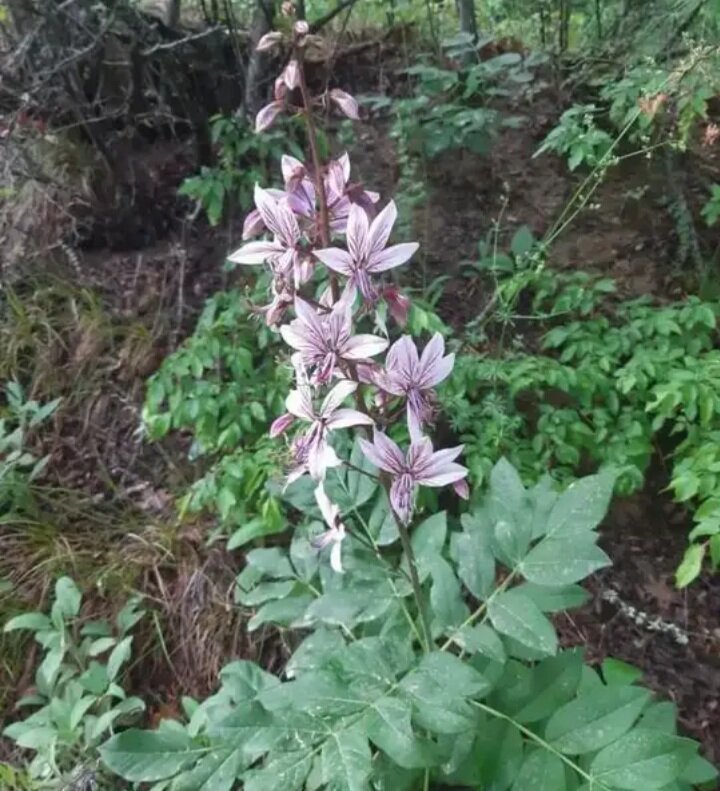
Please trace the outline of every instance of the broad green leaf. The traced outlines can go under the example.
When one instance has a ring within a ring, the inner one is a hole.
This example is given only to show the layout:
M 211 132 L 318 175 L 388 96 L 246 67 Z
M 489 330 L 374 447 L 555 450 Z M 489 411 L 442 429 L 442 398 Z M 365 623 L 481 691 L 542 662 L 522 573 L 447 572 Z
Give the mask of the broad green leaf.
M 384 489 L 380 489 L 368 521 L 368 527 L 372 536 L 379 546 L 385 546 L 394 543 L 399 537 L 397 522 L 390 508 L 388 497 Z
M 337 789 L 337 791 L 366 791 L 369 776 L 372 770 L 372 758 L 367 736 L 360 725 L 349 728 L 342 728 L 337 731 L 331 731 L 322 748 L 322 775 L 328 789 Z
M 543 539 L 527 554 L 520 564 L 520 572 L 530 582 L 540 585 L 546 585 L 554 587 L 575 583 L 585 578 L 598 569 L 611 564 L 610 558 L 595 544 L 595 533 L 584 535 L 569 535 Z
M 312 766 L 312 751 L 308 749 L 282 753 L 267 762 L 262 768 L 248 773 L 244 779 L 243 791 L 293 791 L 301 791 Z
M 272 623 L 282 626 L 288 626 L 302 618 L 307 608 L 314 600 L 310 594 L 290 597 L 265 603 L 250 620 L 247 627 L 249 631 L 253 631 L 265 623 Z
M 680 780 L 695 785 L 707 784 L 717 780 L 718 775 L 718 771 L 710 762 L 698 755 L 694 755 L 683 771 Z
M 597 527 L 605 515 L 612 495 L 616 475 L 608 470 L 598 474 L 585 477 L 573 483 L 560 495 L 548 517 L 548 529 L 546 533 L 548 537 L 570 536 L 590 531 Z
M 619 686 L 630 685 L 641 679 L 643 674 L 642 670 L 626 662 L 610 657 L 603 661 L 601 667 L 602 675 L 605 682 L 608 686 Z
M 578 650 L 566 650 L 556 656 L 543 660 L 532 668 L 529 698 L 513 715 L 514 719 L 523 724 L 535 723 L 548 717 L 576 694 L 580 680 L 583 666 L 582 653 Z
M 417 667 L 402 679 L 400 686 L 412 699 L 416 712 L 416 718 L 422 726 L 436 733 L 460 733 L 468 731 L 477 717 L 475 710 L 466 702 L 470 699 L 480 697 L 488 691 L 490 686 L 486 679 L 473 667 L 447 652 L 435 651 L 423 657 Z
M 256 606 L 265 602 L 284 598 L 292 592 L 297 583 L 293 580 L 284 580 L 261 583 L 253 587 L 245 593 L 239 585 L 236 589 L 236 598 L 237 602 L 245 606 L 250 607 Z
M 413 530 L 411 537 L 411 543 L 415 556 L 421 583 L 428 577 L 434 560 L 441 552 L 445 542 L 447 531 L 446 512 L 439 512 L 429 517 Z M 407 568 L 407 559 L 403 558 L 403 562 Z
M 247 563 L 254 568 L 260 571 L 266 576 L 276 579 L 285 579 L 294 577 L 293 571 L 285 551 L 277 547 L 271 548 L 263 548 L 250 551 L 246 556 Z
M 566 787 L 565 770 L 564 764 L 560 758 L 544 749 L 540 748 L 530 753 L 525 757 L 516 780 L 512 787 L 513 791 L 565 791 Z
M 52 629 L 52 622 L 45 614 L 38 612 L 29 612 L 14 617 L 7 621 L 3 628 L 4 633 L 16 630 L 46 631 Z
M 438 627 L 441 632 L 451 627 L 461 625 L 469 615 L 469 610 L 463 599 L 461 587 L 450 565 L 442 556 L 438 555 L 431 563 L 430 571 L 432 582 L 430 593 L 430 603 L 433 615 L 435 616 L 433 626 Z
M 557 650 L 557 637 L 553 626 L 533 601 L 517 589 L 510 589 L 499 594 L 491 599 L 488 604 L 488 614 L 493 625 L 500 633 L 513 638 L 526 647 L 550 655 L 555 654 Z
M 57 608 L 63 618 L 73 618 L 77 616 L 80 610 L 81 598 L 81 594 L 75 582 L 70 577 L 62 577 L 56 581 L 55 590 L 55 601 L 52 609 Z
M 487 788 L 496 791 L 507 791 L 513 784 L 520 770 L 523 758 L 523 741 L 519 731 L 512 723 L 488 717 L 484 723 L 478 726 L 474 757 L 481 779 L 480 788 Z
M 305 582 L 309 582 L 316 574 L 320 563 L 318 551 L 312 545 L 307 535 L 302 534 L 300 530 L 296 530 L 293 536 L 290 547 L 290 559 L 295 572 L 299 578 Z M 325 529 L 324 525 L 320 525 L 314 534 L 319 534 Z M 313 525 L 309 525 L 308 530 L 312 530 Z
M 243 757 L 241 749 L 230 747 L 225 749 L 217 748 L 200 759 L 195 767 L 190 771 L 184 773 L 173 782 L 171 791 L 231 791 L 243 768 Z
M 684 554 L 683 559 L 676 572 L 676 584 L 678 588 L 684 588 L 696 579 L 701 572 L 703 560 L 705 556 L 707 545 L 703 544 L 692 544 L 688 546 Z
M 123 664 L 131 657 L 133 636 L 128 636 L 119 642 L 115 647 L 108 658 L 107 667 L 106 669 L 108 681 L 114 681 L 116 678 Z
M 330 657 L 345 646 L 345 644 L 339 630 L 320 627 L 305 638 L 295 651 L 285 667 L 286 677 L 292 678 L 303 673 L 317 669 L 325 665 Z
M 268 673 L 252 662 L 245 660 L 235 660 L 221 669 L 220 674 L 220 679 L 223 691 L 227 693 L 235 704 L 239 706 L 248 704 L 256 700 L 259 694 L 282 684 L 277 677 Z
M 695 755 L 698 745 L 691 740 L 665 734 L 658 731 L 636 728 L 621 739 L 609 745 L 596 755 L 590 766 L 590 773 L 593 778 L 611 787 L 631 791 L 661 789 L 680 776 Z
M 494 536 L 502 555 L 501 559 L 510 567 L 517 565 L 524 556 L 531 541 L 533 529 L 527 494 L 517 471 L 506 459 L 502 458 L 494 466 L 490 475 L 490 501 L 493 514 L 495 518 Z
M 457 635 L 455 640 L 462 648 L 471 653 L 478 653 L 487 658 L 502 663 L 506 661 L 506 654 L 502 641 L 495 631 L 487 624 L 464 627 Z
M 111 771 L 128 781 L 135 782 L 152 782 L 171 777 L 183 769 L 189 761 L 205 754 L 208 749 L 194 747 L 189 737 L 181 731 L 146 731 L 130 729 L 113 737 L 100 748 L 100 754 L 103 761 Z
M 647 690 L 632 686 L 604 687 L 580 696 L 558 709 L 548 721 L 545 732 L 545 739 L 558 750 L 569 755 L 577 755 L 601 749 L 618 739 L 630 729 L 650 700 L 651 696 Z
M 642 719 L 639 724 L 641 728 L 657 730 L 673 735 L 677 734 L 677 708 L 675 704 L 670 701 L 661 701 L 652 704 L 643 711 Z
M 363 453 L 359 442 L 355 440 L 350 458 L 351 467 L 347 471 L 345 481 L 350 502 L 355 508 L 362 506 L 371 499 L 379 487 L 378 481 L 369 475 L 377 474 L 376 470 Z
M 349 590 L 326 593 L 313 601 L 304 612 L 302 619 L 297 626 L 307 626 L 320 623 L 328 625 L 353 627 L 357 616 L 366 602 L 359 598 L 356 592 Z
M 422 740 L 414 734 L 411 724 L 411 706 L 409 701 L 387 696 L 374 702 L 367 719 L 366 734 L 373 743 L 398 765 L 406 769 L 422 768 L 433 765 L 438 758 L 432 744 Z
M 578 585 L 571 585 L 559 587 L 552 587 L 526 582 L 519 585 L 516 589 L 533 600 L 542 612 L 556 613 L 582 606 L 589 598 L 588 592 Z
M 479 517 L 465 514 L 461 517 L 463 532 L 453 534 L 451 538 L 450 554 L 458 568 L 458 574 L 463 583 L 476 598 L 483 600 L 489 596 L 495 583 L 495 560 L 491 548 L 491 525 Z

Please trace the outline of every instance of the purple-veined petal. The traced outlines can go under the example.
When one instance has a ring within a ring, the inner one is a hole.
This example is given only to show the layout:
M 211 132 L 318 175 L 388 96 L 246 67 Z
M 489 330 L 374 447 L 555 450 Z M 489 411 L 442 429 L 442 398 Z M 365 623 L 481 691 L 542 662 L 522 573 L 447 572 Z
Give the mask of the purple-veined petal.
M 392 229 L 397 217 L 397 210 L 394 201 L 390 201 L 384 209 L 380 211 L 373 221 L 369 229 L 368 240 L 369 245 L 368 250 L 371 256 L 376 254 L 383 250 L 386 246 Z
M 418 387 L 424 390 L 434 387 L 446 378 L 451 373 L 454 366 L 455 355 L 452 353 L 444 356 L 444 342 L 440 334 L 436 333 L 423 351 L 419 364 L 419 374 L 417 380 Z
M 326 190 L 328 194 L 328 202 L 333 204 L 342 198 L 344 194 L 345 186 L 347 179 L 344 175 L 343 165 L 340 159 L 335 159 L 330 162 L 328 166 L 326 181 Z
M 283 109 L 283 103 L 280 101 L 274 101 L 262 108 L 256 116 L 255 123 L 255 132 L 260 133 L 270 128 Z
M 243 240 L 248 240 L 262 233 L 265 227 L 262 217 L 257 209 L 253 209 L 247 215 L 244 222 L 242 236 Z
M 390 489 L 390 502 L 394 512 L 403 524 L 407 525 L 411 521 L 414 506 L 415 492 L 416 487 L 411 476 L 407 474 L 402 474 L 393 480 Z
M 323 435 L 320 435 L 310 446 L 308 454 L 308 470 L 312 478 L 317 481 L 321 481 L 325 479 L 327 468 L 340 466 L 341 462 Z
M 321 482 L 315 489 L 314 494 L 317 503 L 324 520 L 330 528 L 335 529 L 339 515 L 339 508 L 330 500 L 325 491 L 324 487 Z
M 419 415 L 412 402 L 408 400 L 406 409 L 408 430 L 411 441 L 411 448 L 422 440 L 422 422 L 421 415 Z
M 419 361 L 417 349 L 412 339 L 409 335 L 402 335 L 390 348 L 387 354 L 385 363 L 387 371 L 391 378 L 397 378 L 400 383 L 408 386 L 413 382 Z
M 355 262 L 359 262 L 367 257 L 368 249 L 368 239 L 369 221 L 366 213 L 362 208 L 354 204 L 352 204 L 349 210 L 349 215 L 346 234 L 346 240 L 349 252 Z
M 285 406 L 289 413 L 304 420 L 312 422 L 315 418 L 311 400 L 309 394 L 309 390 L 304 389 L 291 391 L 286 398 Z
M 334 271 L 349 277 L 353 272 L 353 260 L 348 252 L 340 248 L 326 248 L 315 250 L 314 254 L 325 266 Z
M 331 416 L 327 419 L 326 423 L 328 430 L 335 430 L 360 425 L 373 425 L 372 418 L 356 409 L 350 408 L 339 408 L 334 411 Z
M 456 463 L 447 463 L 432 466 L 420 476 L 418 476 L 414 479 L 421 485 L 429 487 L 441 487 L 455 482 L 467 476 L 468 470 L 464 467 Z
M 277 47 L 282 41 L 283 37 L 282 33 L 275 31 L 271 31 L 262 36 L 258 42 L 256 49 L 259 52 L 264 52 L 271 51 Z
M 300 323 L 294 322 L 280 326 L 279 330 L 282 337 L 289 346 L 294 349 L 301 352 L 311 351 L 314 347 Z
M 359 439 L 363 452 L 370 461 L 380 469 L 396 474 L 400 474 L 405 467 L 405 458 L 403 453 L 397 444 L 383 433 L 379 431 L 375 431 L 373 437 L 373 443 L 369 443 L 368 441 L 362 438 Z
M 402 243 L 384 249 L 371 255 L 368 261 L 367 270 L 373 273 L 377 273 L 397 267 L 406 263 L 418 249 L 419 245 L 416 243 Z
M 388 341 L 381 337 L 369 334 L 361 334 L 349 338 L 342 348 L 342 355 L 345 359 L 354 361 L 372 357 L 384 351 L 388 346 Z
M 349 380 L 342 380 L 335 385 L 325 398 L 320 409 L 320 414 L 324 417 L 330 417 L 333 412 L 338 409 L 348 396 L 355 392 L 357 388 L 357 383 Z
M 337 158 L 336 162 L 340 164 L 342 170 L 344 182 L 346 183 L 349 181 L 351 169 L 351 165 L 349 156 L 347 152 L 344 152 L 341 156 Z
M 256 242 L 249 242 L 227 257 L 229 261 L 237 264 L 252 265 L 265 263 L 268 259 L 283 252 L 283 248 L 275 242 L 258 241 Z
M 284 433 L 295 420 L 295 416 L 289 413 L 285 413 L 274 420 L 271 425 L 269 431 L 269 436 L 274 439 Z
M 330 98 L 338 107 L 343 114 L 352 120 L 359 120 L 359 107 L 357 101 L 348 93 L 339 89 L 332 89 L 329 93 Z
M 293 267 L 296 288 L 308 282 L 313 276 L 315 268 L 315 261 L 308 255 L 300 252 L 295 255 Z
M 291 59 L 285 68 L 282 74 L 283 79 L 288 89 L 293 90 L 299 87 L 300 83 L 300 69 L 297 60 Z

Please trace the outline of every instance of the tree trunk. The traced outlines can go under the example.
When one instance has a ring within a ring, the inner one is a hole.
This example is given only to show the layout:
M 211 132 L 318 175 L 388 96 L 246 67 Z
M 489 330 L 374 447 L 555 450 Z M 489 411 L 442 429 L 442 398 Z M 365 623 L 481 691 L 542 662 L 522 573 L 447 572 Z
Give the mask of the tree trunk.
M 460 22 L 460 29 L 462 33 L 469 34 L 472 38 L 473 42 L 477 42 L 477 25 L 474 0 L 457 0 L 457 5 Z
M 246 78 L 244 102 L 245 113 L 251 118 L 258 112 L 264 102 L 263 85 L 266 76 L 268 57 L 263 53 L 257 52 L 256 46 L 261 37 L 271 30 L 275 9 L 275 0 L 257 0 L 256 8 L 251 29 L 249 59 Z
M 165 25 L 170 28 L 175 28 L 178 24 L 180 20 L 181 0 L 167 0 L 165 8 L 164 20 Z

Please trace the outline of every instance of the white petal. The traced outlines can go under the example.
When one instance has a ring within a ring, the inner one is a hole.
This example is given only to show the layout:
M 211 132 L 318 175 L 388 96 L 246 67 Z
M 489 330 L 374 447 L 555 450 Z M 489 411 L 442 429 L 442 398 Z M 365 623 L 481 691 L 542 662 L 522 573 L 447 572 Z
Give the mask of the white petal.
M 326 423 L 328 430 L 334 430 L 359 425 L 374 425 L 374 421 L 366 414 L 355 409 L 349 408 L 341 408 L 334 411 Z
M 265 263 L 269 257 L 282 252 L 283 247 L 274 242 L 259 241 L 255 242 L 250 242 L 244 245 L 229 256 L 228 261 L 238 264 L 253 265 Z
M 296 416 L 311 422 L 315 420 L 315 416 L 313 410 L 308 391 L 294 390 L 287 395 L 285 404 L 287 411 Z
M 341 405 L 343 401 L 357 389 L 357 383 L 349 380 L 342 380 L 335 385 L 332 390 L 328 393 L 323 402 L 319 413 L 324 417 L 329 417 Z
M 347 276 L 353 275 L 353 260 L 351 255 L 346 251 L 340 248 L 326 248 L 313 251 L 315 256 L 326 266 L 334 271 Z
M 394 201 L 390 201 L 386 207 L 376 216 L 371 225 L 368 233 L 369 251 L 371 255 L 378 253 L 385 248 L 397 216 L 397 210 Z
M 342 559 L 341 560 L 342 545 L 341 540 L 335 540 L 332 546 L 330 554 L 330 564 L 332 569 L 337 573 L 343 574 Z
M 349 360 L 360 360 L 377 355 L 385 350 L 390 342 L 380 337 L 368 334 L 361 334 L 348 339 L 342 351 L 341 356 Z

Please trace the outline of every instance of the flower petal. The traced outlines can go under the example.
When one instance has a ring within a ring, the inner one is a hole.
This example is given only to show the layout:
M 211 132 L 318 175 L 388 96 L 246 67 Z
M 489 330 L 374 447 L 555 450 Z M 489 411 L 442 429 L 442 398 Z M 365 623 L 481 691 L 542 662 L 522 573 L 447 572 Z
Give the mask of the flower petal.
M 315 417 L 310 397 L 308 391 L 303 388 L 302 390 L 294 390 L 290 392 L 286 398 L 285 406 L 289 413 L 304 420 L 312 422 L 315 420 Z
M 329 93 L 331 99 L 338 107 L 344 115 L 352 120 L 359 120 L 359 107 L 357 101 L 349 94 L 339 89 L 332 89 Z
M 470 496 L 470 491 L 469 486 L 467 480 L 464 478 L 457 481 L 453 484 L 453 488 L 457 496 L 465 500 L 468 500 Z
M 298 159 L 290 155 L 284 154 L 281 158 L 281 168 L 284 182 L 287 189 L 294 187 L 297 180 L 302 178 L 306 171 L 305 165 Z
M 332 413 L 331 417 L 327 419 L 326 425 L 329 430 L 333 430 L 360 425 L 373 425 L 374 423 L 371 417 L 360 411 L 352 408 L 339 408 Z
M 277 418 L 273 421 L 269 430 L 269 436 L 274 439 L 284 433 L 295 420 L 295 416 L 289 413 L 285 413 Z
M 373 443 L 370 443 L 366 440 L 362 438 L 359 439 L 363 452 L 370 461 L 380 469 L 396 474 L 400 474 L 405 466 L 405 458 L 403 453 L 397 444 L 383 433 L 376 430 L 373 437 Z
M 416 476 L 415 480 L 421 485 L 431 487 L 441 487 L 459 481 L 467 476 L 468 470 L 460 464 L 452 463 L 447 463 L 434 466 L 420 476 Z
M 281 32 L 276 31 L 272 31 L 263 35 L 258 42 L 256 47 L 256 51 L 261 52 L 271 51 L 282 42 L 283 36 Z
M 387 371 L 391 378 L 397 378 L 401 383 L 409 386 L 414 380 L 419 362 L 419 358 L 417 349 L 412 339 L 409 335 L 402 335 L 390 348 L 387 354 L 385 363 Z
M 353 260 L 348 252 L 340 248 L 323 248 L 325 249 L 315 250 L 314 254 L 325 266 L 334 271 L 349 277 L 353 272 Z
M 381 251 L 385 248 L 394 224 L 397 218 L 397 210 L 394 201 L 390 201 L 384 209 L 380 211 L 371 224 L 368 236 L 369 244 L 369 252 L 371 256 Z
M 346 239 L 349 253 L 357 264 L 362 261 L 367 257 L 368 249 L 368 243 L 369 221 L 366 213 L 359 205 L 351 204 L 349 211 L 349 217 L 347 225 Z
M 243 226 L 242 238 L 245 240 L 250 239 L 260 234 L 266 228 L 259 212 L 257 209 L 252 209 L 248 214 L 245 219 Z
M 332 413 L 336 411 L 343 401 L 357 389 L 357 383 L 349 380 L 342 380 L 335 385 L 325 398 L 320 409 L 320 414 L 326 418 L 330 417 Z
M 314 494 L 317 503 L 324 520 L 330 528 L 335 528 L 337 519 L 339 515 L 339 510 L 337 506 L 333 504 L 325 492 L 323 484 L 321 482 L 316 488 Z
M 343 574 L 342 560 L 341 558 L 342 548 L 342 538 L 335 538 L 330 553 L 330 564 L 332 569 L 337 573 Z
M 283 247 L 275 242 L 261 241 L 249 242 L 230 255 L 227 260 L 233 263 L 249 265 L 265 263 L 271 257 L 283 252 Z
M 367 270 L 373 273 L 377 273 L 391 269 L 404 264 L 408 261 L 417 250 L 419 246 L 417 243 L 401 243 L 372 254 L 368 262 Z
M 274 101 L 264 107 L 257 113 L 255 121 L 255 132 L 260 133 L 268 129 L 274 122 L 277 117 L 283 110 L 283 103 L 279 101 Z
M 381 337 L 369 334 L 361 334 L 349 338 L 341 350 L 341 356 L 348 360 L 360 360 L 372 357 L 384 351 L 388 346 L 388 341 Z
M 288 89 L 293 90 L 299 87 L 300 83 L 300 71 L 297 59 L 293 59 L 289 61 L 282 74 L 283 79 Z

